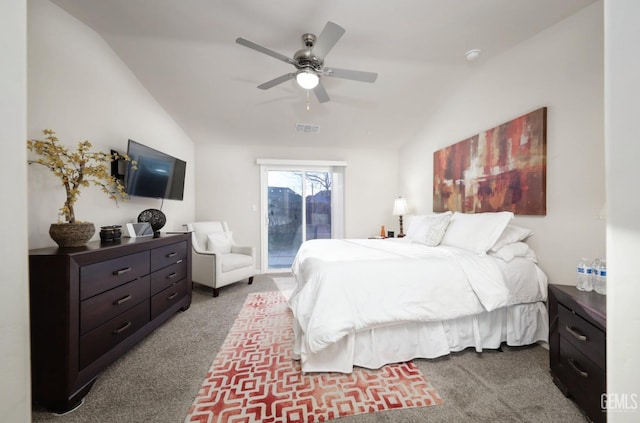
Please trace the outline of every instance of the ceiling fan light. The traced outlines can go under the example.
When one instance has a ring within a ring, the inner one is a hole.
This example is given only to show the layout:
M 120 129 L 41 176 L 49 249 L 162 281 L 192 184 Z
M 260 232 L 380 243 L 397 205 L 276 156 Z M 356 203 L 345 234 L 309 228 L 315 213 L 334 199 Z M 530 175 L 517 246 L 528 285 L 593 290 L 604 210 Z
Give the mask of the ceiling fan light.
M 301 71 L 296 74 L 296 81 L 299 85 L 301 87 L 305 89 L 313 89 L 318 85 L 319 81 L 319 76 L 315 72 L 305 71 Z

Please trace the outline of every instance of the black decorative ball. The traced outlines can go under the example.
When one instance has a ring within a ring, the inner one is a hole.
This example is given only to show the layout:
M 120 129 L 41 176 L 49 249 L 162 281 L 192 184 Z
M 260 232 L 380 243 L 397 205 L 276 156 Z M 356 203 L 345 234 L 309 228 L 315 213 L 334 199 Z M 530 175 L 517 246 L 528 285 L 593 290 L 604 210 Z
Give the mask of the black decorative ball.
M 166 217 L 164 213 L 160 210 L 156 209 L 148 209 L 141 212 L 138 217 L 138 222 L 148 222 L 152 228 L 155 233 L 159 231 L 166 223 Z

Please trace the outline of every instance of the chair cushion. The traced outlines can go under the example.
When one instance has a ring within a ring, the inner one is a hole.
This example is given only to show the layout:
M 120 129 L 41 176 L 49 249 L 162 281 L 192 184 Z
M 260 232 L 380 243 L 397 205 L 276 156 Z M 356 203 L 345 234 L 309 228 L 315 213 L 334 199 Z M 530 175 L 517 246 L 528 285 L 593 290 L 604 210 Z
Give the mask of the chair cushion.
M 232 242 L 232 236 L 231 232 L 215 232 L 208 235 L 207 249 L 217 254 L 227 254 L 231 252 Z
M 221 262 L 221 268 L 222 272 L 227 272 L 241 268 L 253 266 L 253 261 L 252 256 L 241 254 L 231 253 L 223 254 L 218 257 Z

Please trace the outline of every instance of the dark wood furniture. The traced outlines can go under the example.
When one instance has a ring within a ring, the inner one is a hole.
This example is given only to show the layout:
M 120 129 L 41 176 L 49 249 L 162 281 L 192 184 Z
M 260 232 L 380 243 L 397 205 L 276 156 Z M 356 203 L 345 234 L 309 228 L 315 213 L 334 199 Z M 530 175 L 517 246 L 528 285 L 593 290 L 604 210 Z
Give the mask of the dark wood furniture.
M 77 406 L 89 391 L 99 373 L 127 351 L 135 344 L 178 311 L 188 309 L 191 303 L 191 234 L 179 234 L 154 238 L 124 238 L 115 242 L 91 242 L 84 247 L 70 248 L 47 248 L 31 250 L 29 259 L 30 289 L 32 396 L 36 402 L 55 412 L 65 412 Z
M 573 286 L 549 285 L 548 301 L 550 325 L 550 337 L 549 341 L 551 374 L 554 382 L 567 397 L 571 397 L 581 408 L 589 419 L 594 422 L 606 422 L 606 412 L 601 407 L 601 395 L 606 392 L 606 297 L 597 293 L 579 291 Z

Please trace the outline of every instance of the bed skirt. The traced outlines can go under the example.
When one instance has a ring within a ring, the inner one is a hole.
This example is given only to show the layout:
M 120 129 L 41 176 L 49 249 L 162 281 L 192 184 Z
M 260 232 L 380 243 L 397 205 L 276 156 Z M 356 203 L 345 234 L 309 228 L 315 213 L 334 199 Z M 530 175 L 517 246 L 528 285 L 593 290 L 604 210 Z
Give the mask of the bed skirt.
M 541 342 L 548 343 L 548 316 L 545 302 L 535 303 L 519 304 L 471 316 L 451 320 L 432 322 L 412 322 L 364 330 L 346 336 L 334 344 L 317 353 L 301 353 L 301 339 L 296 335 L 294 347 L 294 358 L 301 359 L 302 372 L 332 372 L 351 373 L 354 366 L 376 369 L 390 363 L 405 362 L 417 358 L 435 358 L 471 347 L 480 352 L 484 349 L 498 349 L 503 342 L 511 346 L 522 346 Z M 299 328 L 295 328 L 294 333 L 299 334 Z

